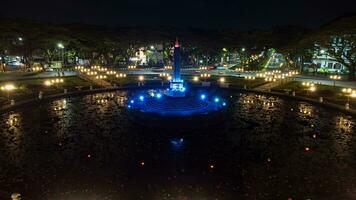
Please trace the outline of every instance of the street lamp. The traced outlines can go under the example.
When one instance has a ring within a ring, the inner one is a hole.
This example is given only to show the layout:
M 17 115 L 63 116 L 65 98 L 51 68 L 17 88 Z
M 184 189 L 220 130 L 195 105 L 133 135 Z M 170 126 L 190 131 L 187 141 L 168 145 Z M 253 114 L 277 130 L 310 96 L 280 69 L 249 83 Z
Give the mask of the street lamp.
M 212 76 L 209 74 L 205 73 L 200 75 L 202 76 L 200 77 L 204 78 L 204 81 L 206 81 L 206 78 L 210 78 Z
M 194 82 L 198 82 L 199 81 L 199 77 L 198 76 L 194 76 L 193 79 Z
M 349 97 L 355 98 L 356 96 L 356 90 L 354 90 L 350 88 L 344 88 L 342 89 L 342 93 L 343 93 L 348 97 L 347 102 L 349 105 Z
M 251 81 L 254 81 L 255 79 L 255 77 L 253 76 L 245 76 L 245 78 L 244 76 L 245 80 L 249 81 L 249 88 L 251 88 Z M 245 84 L 245 86 L 246 86 L 246 85 Z M 245 89 L 246 89 L 246 88 L 245 87 Z
M 45 86 L 53 86 L 51 85 L 56 84 L 56 86 L 57 88 L 59 84 L 64 83 L 64 79 L 57 78 L 55 79 L 45 80 L 44 83 Z
M 139 81 L 144 81 L 144 76 L 142 75 L 139 76 Z
M 5 85 L 0 88 L 1 90 L 6 92 L 7 93 L 7 97 L 9 100 L 10 96 L 10 92 L 16 89 L 16 87 L 12 84 L 7 84 Z
M 302 86 L 306 87 L 307 89 L 306 88 L 307 92 L 307 96 L 308 94 L 309 90 L 311 92 L 315 92 L 316 91 L 316 87 L 314 83 L 304 82 L 302 82 Z
M 58 43 L 57 46 L 58 48 L 63 49 L 64 49 L 64 45 L 62 43 Z
M 341 76 L 335 75 L 331 75 L 330 78 L 331 79 L 333 80 L 333 85 L 336 86 L 336 80 L 341 80 Z
M 61 57 L 63 66 L 64 64 L 64 48 L 65 48 L 63 44 L 62 43 L 58 43 L 57 46 L 61 51 Z
M 100 80 L 100 85 L 102 88 L 103 84 L 103 79 L 106 79 L 108 77 L 105 75 L 99 75 L 95 77 L 97 78 L 95 79 Z

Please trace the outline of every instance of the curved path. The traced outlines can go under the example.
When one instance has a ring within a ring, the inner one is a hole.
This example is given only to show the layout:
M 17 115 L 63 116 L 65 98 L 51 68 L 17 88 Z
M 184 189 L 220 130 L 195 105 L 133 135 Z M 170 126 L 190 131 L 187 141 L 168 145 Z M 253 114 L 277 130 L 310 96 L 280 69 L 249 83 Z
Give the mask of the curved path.
M 134 90 L 141 89 L 160 88 L 165 86 L 150 85 L 142 86 L 141 87 L 135 86 L 117 87 L 98 89 L 78 91 L 74 92 L 66 93 L 44 96 L 42 99 L 34 98 L 17 102 L 15 105 L 7 105 L 0 108 L 0 114 L 8 112 L 22 107 L 28 105 L 35 104 L 39 104 L 43 102 L 49 101 L 60 98 L 74 96 L 78 96 L 82 95 L 99 93 L 116 91 L 119 90 L 128 90 L 126 89 Z M 318 100 L 304 97 L 294 96 L 282 93 L 265 91 L 261 91 L 252 89 L 244 89 L 231 87 L 229 88 L 220 88 L 227 90 L 232 90 L 244 92 L 253 92 L 253 93 L 269 95 L 292 99 L 300 101 L 304 101 L 323 106 L 335 109 L 352 115 L 356 115 L 356 109 L 345 109 L 345 107 L 337 104 L 325 102 L 319 102 Z

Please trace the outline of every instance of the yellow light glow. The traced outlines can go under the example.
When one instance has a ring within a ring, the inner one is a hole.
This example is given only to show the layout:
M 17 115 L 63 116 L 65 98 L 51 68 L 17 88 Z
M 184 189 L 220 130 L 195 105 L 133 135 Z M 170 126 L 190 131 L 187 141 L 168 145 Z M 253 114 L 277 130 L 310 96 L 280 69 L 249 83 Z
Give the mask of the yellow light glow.
M 47 80 L 43 83 L 45 84 L 43 85 L 50 86 L 52 85 L 51 81 Z
M 15 86 L 11 84 L 7 84 L 7 85 L 1 87 L 1 90 L 10 91 L 14 90 L 17 88 Z

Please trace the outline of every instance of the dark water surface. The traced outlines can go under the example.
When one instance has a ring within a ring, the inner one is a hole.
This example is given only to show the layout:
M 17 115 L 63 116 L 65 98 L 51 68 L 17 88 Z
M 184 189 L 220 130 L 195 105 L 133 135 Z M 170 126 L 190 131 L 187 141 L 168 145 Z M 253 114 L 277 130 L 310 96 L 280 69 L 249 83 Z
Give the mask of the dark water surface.
M 125 111 L 124 104 L 127 98 L 126 92 L 91 95 L 62 99 L 38 106 L 25 108 L 0 116 L 0 199 L 10 199 L 10 194 L 16 192 L 21 193 L 25 200 L 37 200 L 43 199 L 58 200 L 150 199 L 157 200 L 165 199 L 184 200 L 236 199 L 356 199 L 356 122 L 355 118 L 336 111 L 301 102 L 288 101 L 274 97 L 234 93 L 228 94 L 229 102 L 229 111 L 218 125 L 182 130 L 178 127 L 148 127 L 136 124 L 129 120 Z

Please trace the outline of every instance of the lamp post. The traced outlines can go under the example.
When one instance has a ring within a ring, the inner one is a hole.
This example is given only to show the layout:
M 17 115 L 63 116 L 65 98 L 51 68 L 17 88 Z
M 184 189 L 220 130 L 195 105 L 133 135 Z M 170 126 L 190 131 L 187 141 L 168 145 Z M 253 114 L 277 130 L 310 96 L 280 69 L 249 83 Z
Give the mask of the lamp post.
M 100 80 L 100 86 L 103 87 L 103 80 L 107 78 L 106 75 L 99 75 L 95 77 L 97 78 L 95 79 Z
M 141 75 L 138 77 L 139 83 L 138 81 L 138 86 L 144 85 L 144 77 L 145 76 Z
M 59 84 L 63 84 L 64 83 L 64 79 L 60 78 L 56 78 L 56 79 L 45 80 L 44 83 L 44 85 L 48 87 L 54 85 L 55 83 L 57 89 L 59 85 Z
M 7 96 L 8 101 L 10 98 L 10 92 L 16 89 L 16 87 L 12 84 L 7 84 L 3 86 L 2 85 L 1 90 L 6 92 Z
M 251 83 L 250 85 L 251 81 L 255 80 L 255 77 L 253 76 L 245 76 L 244 78 L 248 81 L 249 85 L 249 88 L 251 88 Z
M 204 78 L 204 82 L 206 82 L 206 79 L 211 77 L 211 75 L 206 73 L 200 75 L 202 76 L 200 77 Z
M 350 88 L 343 88 L 342 90 L 342 94 L 343 92 L 347 97 L 347 103 L 348 105 L 350 101 L 350 97 L 355 98 L 356 98 L 356 90 L 354 90 Z
M 316 91 L 316 87 L 314 83 L 304 82 L 302 82 L 302 86 L 306 87 L 307 89 L 306 88 L 307 94 L 308 97 L 309 91 L 311 92 L 315 92 Z
M 62 43 L 58 43 L 57 46 L 61 51 L 61 55 L 62 65 L 64 65 L 64 48 L 65 48 L 63 44 Z
M 341 80 L 341 76 L 335 75 L 331 75 L 330 78 L 331 79 L 333 80 L 333 86 L 336 86 L 336 80 Z
M 120 74 L 116 74 L 116 78 L 118 78 L 120 80 L 126 78 L 127 75 L 124 73 L 118 73 Z M 121 85 L 121 83 L 119 80 L 119 85 Z
M 198 76 L 194 76 L 193 79 L 194 82 L 198 82 L 199 81 L 199 77 Z

